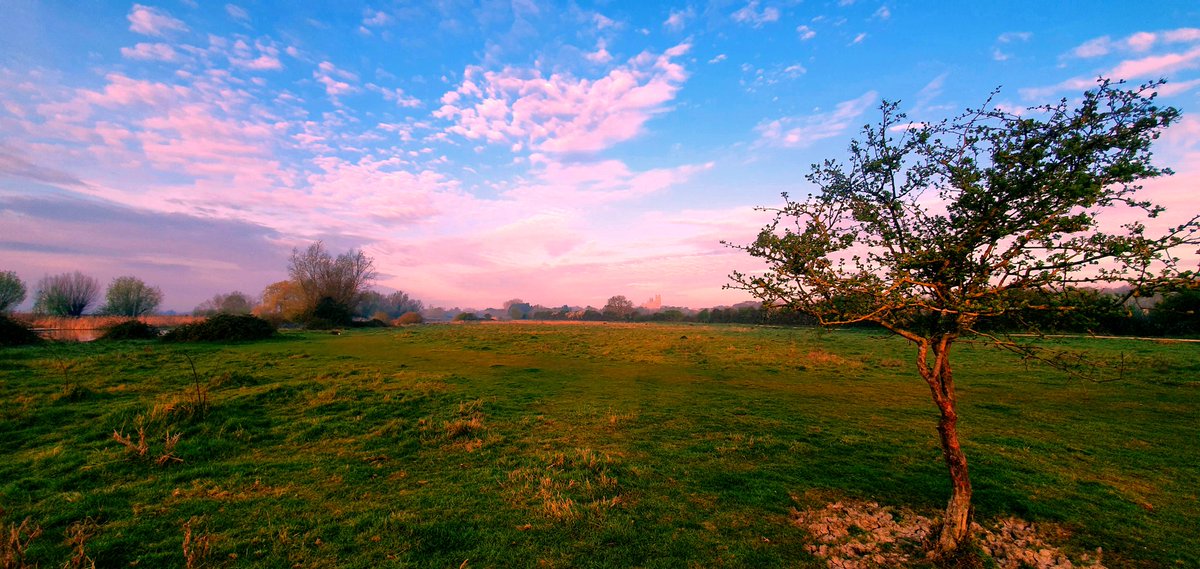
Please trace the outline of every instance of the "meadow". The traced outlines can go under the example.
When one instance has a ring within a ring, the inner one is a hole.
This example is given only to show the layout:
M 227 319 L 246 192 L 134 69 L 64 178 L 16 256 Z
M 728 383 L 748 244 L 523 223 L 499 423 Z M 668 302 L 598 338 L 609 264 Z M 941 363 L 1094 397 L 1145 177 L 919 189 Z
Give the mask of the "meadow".
M 0 350 L 0 537 L 14 565 L 131 567 L 822 567 L 808 548 L 814 538 L 794 521 L 797 511 L 839 501 L 866 500 L 936 516 L 949 493 L 935 429 L 937 415 L 906 342 L 867 331 L 701 325 L 535 324 L 426 325 L 332 334 L 290 331 L 273 340 L 242 344 L 166 345 L 151 341 L 66 343 Z M 1200 344 L 1067 338 L 1052 345 L 1080 356 L 1110 381 L 1094 382 L 984 346 L 963 344 L 956 352 L 962 434 L 975 488 L 976 519 L 1016 517 L 1047 527 L 1068 553 L 1102 550 L 1106 567 L 1200 567 L 1200 443 Z

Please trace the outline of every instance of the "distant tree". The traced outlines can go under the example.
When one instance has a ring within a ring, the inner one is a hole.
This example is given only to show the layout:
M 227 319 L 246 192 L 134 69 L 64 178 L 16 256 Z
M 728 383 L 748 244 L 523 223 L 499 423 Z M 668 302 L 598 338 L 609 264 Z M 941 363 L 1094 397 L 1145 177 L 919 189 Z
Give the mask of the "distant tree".
M 635 308 L 633 302 L 621 294 L 610 298 L 603 309 L 603 315 L 607 318 L 615 320 L 627 320 L 634 314 Z
M 319 303 L 323 313 L 345 319 L 332 323 L 344 324 L 349 322 L 352 310 L 368 282 L 375 278 L 373 261 L 360 250 L 352 250 L 334 258 L 325 248 L 322 242 L 318 241 L 303 251 L 294 248 L 289 265 L 289 276 L 299 285 L 308 311 L 315 316 Z
M 355 304 L 354 315 L 361 317 L 368 317 L 376 313 L 388 313 L 385 296 L 377 291 L 373 290 L 366 290 L 360 294 Z
M 768 306 L 782 305 L 811 314 L 824 324 L 874 323 L 910 341 L 916 348 L 916 367 L 941 415 L 938 430 L 952 490 L 936 545 L 937 556 L 950 557 L 970 536 L 972 488 L 958 433 L 957 398 L 950 357 L 952 347 L 960 337 L 977 333 L 978 322 L 1014 311 L 1039 309 L 1011 293 L 1020 290 L 1062 291 L 1085 283 L 1130 283 L 1132 293 L 1145 293 L 1191 273 L 1178 269 L 1172 250 L 1197 243 L 1198 217 L 1151 238 L 1140 221 L 1112 228 L 1099 213 L 1120 206 L 1123 214 L 1154 218 L 1163 210 L 1138 195 L 1141 180 L 1171 173 L 1151 164 L 1150 143 L 1180 115 L 1178 109 L 1158 107 L 1154 101 L 1160 81 L 1129 90 L 1103 79 L 1074 106 L 1064 100 L 1017 115 L 1000 109 L 969 110 L 956 119 L 930 124 L 911 124 L 893 103 L 883 103 L 881 123 L 863 128 L 863 140 L 850 143 L 848 165 L 831 160 L 815 165 L 807 177 L 817 192 L 802 201 L 789 199 L 751 245 L 734 246 L 767 263 L 763 273 L 731 275 L 736 287 L 750 291 Z M 1010 339 L 994 338 L 1000 345 L 1030 353 Z
M 125 276 L 114 279 L 107 289 L 105 305 L 100 309 L 100 313 L 115 315 L 135 317 L 151 313 L 162 303 L 163 295 L 159 288 L 149 286 L 138 278 L 131 276 Z
M 517 320 L 526 319 L 532 310 L 532 306 L 518 298 L 508 300 L 503 304 L 506 317 L 512 320 Z
M 480 318 L 473 312 L 467 311 L 456 314 L 453 318 L 454 321 L 476 321 Z
M 413 312 L 421 312 L 423 309 L 423 303 L 419 300 L 413 298 L 403 291 L 397 291 L 387 296 L 385 304 L 389 313 L 396 318 L 406 313 Z
M 299 320 L 303 315 L 306 309 L 304 298 L 298 284 L 290 280 L 285 280 L 270 284 L 263 290 L 261 302 L 253 308 L 252 313 L 276 324 L 286 321 L 294 322 Z
M 11 271 L 0 272 L 0 314 L 8 312 L 25 300 L 26 296 L 26 289 L 25 285 L 15 272 Z
M 251 314 L 256 304 L 255 300 L 250 296 L 239 291 L 217 294 L 212 298 L 203 302 L 192 311 L 195 316 L 212 316 L 218 314 L 245 315 Z
M 82 315 L 94 302 L 99 294 L 100 285 L 94 278 L 77 271 L 45 277 L 39 281 L 35 295 L 34 312 L 41 314 L 78 317 Z

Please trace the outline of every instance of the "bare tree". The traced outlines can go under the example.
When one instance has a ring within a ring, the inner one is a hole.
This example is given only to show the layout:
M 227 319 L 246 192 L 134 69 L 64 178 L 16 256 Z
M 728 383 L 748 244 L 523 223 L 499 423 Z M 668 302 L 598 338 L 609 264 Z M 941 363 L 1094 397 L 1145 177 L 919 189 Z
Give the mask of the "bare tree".
M 1151 237 L 1141 221 L 1112 227 L 1100 213 L 1119 208 L 1125 217 L 1156 218 L 1164 210 L 1139 196 L 1139 181 L 1171 173 L 1152 164 L 1150 143 L 1180 115 L 1175 108 L 1155 106 L 1156 82 L 1129 91 L 1104 79 L 1075 106 L 1062 102 L 1031 109 L 1023 116 L 992 108 L 970 110 L 956 119 L 927 125 L 909 123 L 894 103 L 883 103 L 881 123 L 863 128 L 863 140 L 850 143 L 848 165 L 831 160 L 813 166 L 807 178 L 818 190 L 803 201 L 788 198 L 753 244 L 735 247 L 767 262 L 762 274 L 733 273 L 734 287 L 748 290 L 769 306 L 783 306 L 815 316 L 822 324 L 874 323 L 910 341 L 916 347 L 916 367 L 941 415 L 938 430 L 952 490 L 936 549 L 947 556 L 969 538 L 972 489 L 958 431 L 957 398 L 950 357 L 953 344 L 965 335 L 988 339 L 1011 349 L 1025 350 L 1010 340 L 978 334 L 977 323 L 1018 311 L 1051 308 L 1026 301 L 1041 295 L 1015 294 L 1022 291 L 1065 292 L 1082 283 L 1127 283 L 1132 296 L 1189 278 L 1195 271 L 1179 269 L 1175 249 L 1196 245 L 1200 216 Z
M 45 277 L 38 282 L 34 311 L 42 314 L 77 317 L 83 314 L 99 295 L 100 285 L 94 278 L 77 271 Z
M 159 288 L 149 286 L 138 278 L 129 276 L 115 278 L 106 291 L 106 304 L 101 308 L 101 312 L 108 314 L 135 317 L 150 313 L 157 309 L 163 298 L 163 294 Z
M 348 317 L 368 282 L 375 278 L 373 261 L 360 250 L 352 250 L 334 258 L 325 248 L 322 242 L 318 241 L 303 251 L 294 248 L 289 265 L 289 276 L 297 283 L 305 300 L 307 310 L 315 314 L 319 307 L 341 317 Z
M 26 296 L 26 289 L 25 285 L 14 271 L 5 271 L 0 273 L 0 314 L 7 312 L 15 307 L 25 300 Z

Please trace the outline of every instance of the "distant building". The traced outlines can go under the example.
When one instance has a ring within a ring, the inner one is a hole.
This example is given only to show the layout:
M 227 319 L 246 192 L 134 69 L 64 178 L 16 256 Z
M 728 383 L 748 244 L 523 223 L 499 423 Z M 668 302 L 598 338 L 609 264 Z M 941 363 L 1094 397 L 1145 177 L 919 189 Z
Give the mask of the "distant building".
M 662 303 L 661 294 L 656 294 L 654 297 L 646 301 L 641 307 L 641 308 L 652 311 L 656 311 L 662 308 Z

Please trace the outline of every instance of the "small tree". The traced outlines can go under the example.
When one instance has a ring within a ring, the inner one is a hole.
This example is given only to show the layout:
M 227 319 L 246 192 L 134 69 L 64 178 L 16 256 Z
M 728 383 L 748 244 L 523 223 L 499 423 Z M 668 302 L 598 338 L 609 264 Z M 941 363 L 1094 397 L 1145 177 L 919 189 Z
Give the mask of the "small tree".
M 163 297 L 161 290 L 157 287 L 151 287 L 136 277 L 126 276 L 114 279 L 107 289 L 105 305 L 101 308 L 101 312 L 106 314 L 136 317 L 151 313 L 161 304 Z
M 25 284 L 16 273 L 10 270 L 0 272 L 0 314 L 16 309 L 17 305 L 25 301 Z
M 344 321 L 333 321 L 334 325 L 348 323 L 352 310 L 368 282 L 375 278 L 373 261 L 360 250 L 352 250 L 335 258 L 326 250 L 322 242 L 318 241 L 303 251 L 294 248 L 289 265 L 289 276 L 299 286 L 308 312 L 313 313 L 320 306 L 322 313 L 344 317 Z
M 45 277 L 38 282 L 34 311 L 40 314 L 77 317 L 82 315 L 95 300 L 99 294 L 100 286 L 96 279 L 77 271 Z
M 628 319 L 633 315 L 635 308 L 632 301 L 622 295 L 610 297 L 603 309 L 603 313 L 606 318 L 617 320 L 624 320 Z
M 26 289 L 25 285 L 14 271 L 5 271 L 0 273 L 0 314 L 8 312 L 25 300 L 26 296 Z
M 1176 109 L 1153 104 L 1158 81 L 1130 91 L 1103 79 L 1074 106 L 1062 102 L 1031 109 L 1027 116 L 994 109 L 970 110 L 954 120 L 926 125 L 908 123 L 893 102 L 882 104 L 882 121 L 850 144 L 848 165 L 831 160 L 813 166 L 807 178 L 818 190 L 807 199 L 794 201 L 784 194 L 785 204 L 750 246 L 733 246 L 765 261 L 768 269 L 760 275 L 733 273 L 734 287 L 747 290 L 771 306 L 782 305 L 814 315 L 822 324 L 874 323 L 910 341 L 916 348 L 916 367 L 941 415 L 937 430 L 953 488 L 937 544 L 938 553 L 948 555 L 969 537 L 972 488 L 958 434 L 957 398 L 950 356 L 952 347 L 961 336 L 975 333 L 977 322 L 1015 312 L 1049 307 L 1030 304 L 1013 290 L 1063 291 L 1083 283 L 1129 283 L 1135 295 L 1185 275 L 1170 252 L 1177 247 L 1196 243 L 1197 217 L 1152 238 L 1138 221 L 1110 228 L 1101 213 L 1119 207 L 1122 214 L 1153 218 L 1163 211 L 1138 195 L 1140 180 L 1171 173 L 1151 164 L 1150 143 L 1180 115 Z

